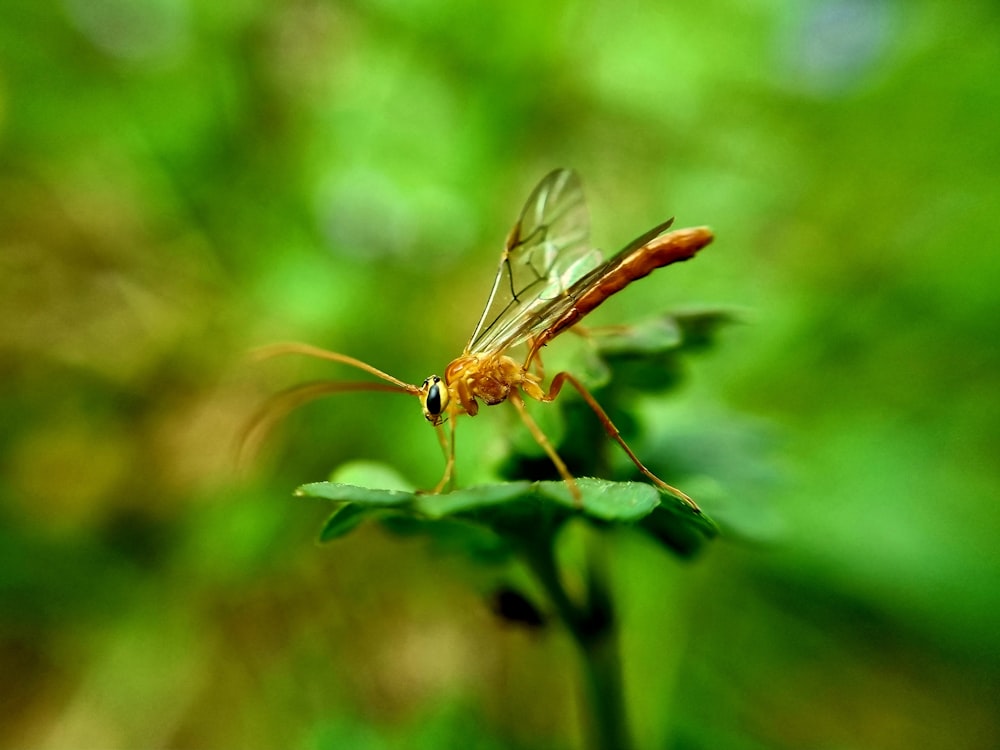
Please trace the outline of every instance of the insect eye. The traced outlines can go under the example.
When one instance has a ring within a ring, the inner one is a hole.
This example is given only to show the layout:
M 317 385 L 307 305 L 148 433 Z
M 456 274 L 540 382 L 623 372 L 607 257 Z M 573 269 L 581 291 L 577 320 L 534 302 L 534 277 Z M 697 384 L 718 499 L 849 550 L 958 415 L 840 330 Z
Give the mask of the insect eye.
M 433 419 L 440 416 L 443 412 L 448 402 L 448 394 L 447 387 L 443 385 L 440 377 L 436 376 L 431 376 L 424 381 L 423 386 L 424 393 L 423 404 L 425 415 L 428 419 Z
M 427 411 L 433 415 L 439 415 L 441 412 L 441 404 L 440 387 L 438 383 L 433 383 L 428 391 L 425 403 L 426 403 Z

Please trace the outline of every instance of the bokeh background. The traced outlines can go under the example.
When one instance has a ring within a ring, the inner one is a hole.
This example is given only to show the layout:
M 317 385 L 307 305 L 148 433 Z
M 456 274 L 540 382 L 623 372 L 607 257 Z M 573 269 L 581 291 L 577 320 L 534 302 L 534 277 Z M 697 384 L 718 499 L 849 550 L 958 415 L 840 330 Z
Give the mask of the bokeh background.
M 498 623 L 483 601 L 493 586 L 518 572 L 474 569 L 461 559 L 368 526 L 329 548 L 313 542 L 327 508 L 290 497 L 295 485 L 323 478 L 345 460 L 381 460 L 423 487 L 436 482 L 442 459 L 416 404 L 389 394 L 352 394 L 318 403 L 289 419 L 241 469 L 233 461 L 238 432 L 267 394 L 306 377 L 357 377 L 327 363 L 250 361 L 248 350 L 273 341 L 300 339 L 358 356 L 415 383 L 457 355 L 480 311 L 504 235 L 534 183 L 553 166 L 574 166 L 584 175 L 597 245 L 613 249 L 667 216 L 714 227 L 718 240 L 696 260 L 640 282 L 600 310 L 599 322 L 624 322 L 675 307 L 727 307 L 740 315 L 711 349 L 690 360 L 682 387 L 644 413 L 684 456 L 686 486 L 726 530 L 700 559 L 685 564 L 625 532 L 610 538 L 633 732 L 641 748 L 991 748 L 1000 746 L 1000 377 L 1000 228 L 1000 14 L 994 2 L 860 0 L 506 3 L 296 0 L 195 3 L 188 0 L 47 0 L 0 5 L 0 748 L 580 747 L 576 654 L 558 630 L 530 633 Z M 461 425 L 461 477 L 489 478 L 488 454 L 512 424 L 503 408 Z

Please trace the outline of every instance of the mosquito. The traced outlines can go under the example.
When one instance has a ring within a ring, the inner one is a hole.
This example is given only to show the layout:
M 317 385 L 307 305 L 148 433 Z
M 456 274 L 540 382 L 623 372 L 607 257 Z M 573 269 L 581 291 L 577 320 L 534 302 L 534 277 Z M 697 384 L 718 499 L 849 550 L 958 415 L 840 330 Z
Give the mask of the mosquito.
M 546 389 L 539 350 L 572 327 L 611 296 L 660 267 L 689 259 L 714 239 L 707 226 L 669 231 L 673 218 L 651 228 L 607 260 L 589 244 L 589 218 L 580 179 L 574 170 L 558 169 L 548 174 L 534 189 L 508 235 L 485 308 L 462 354 L 446 367 L 443 378 L 433 374 L 418 385 L 406 383 L 356 358 L 301 343 L 284 343 L 266 347 L 259 352 L 263 357 L 294 353 L 346 364 L 381 379 L 384 383 L 322 381 L 295 386 L 274 398 L 252 423 L 248 433 L 276 419 L 302 403 L 335 392 L 366 390 L 406 393 L 418 397 L 425 419 L 435 427 L 445 458 L 445 470 L 433 493 L 442 492 L 452 480 L 455 461 L 455 425 L 459 415 L 477 416 L 481 403 L 492 406 L 509 400 L 534 438 L 546 453 L 578 503 L 582 498 L 577 483 L 553 445 L 526 409 L 524 396 L 543 403 L 555 400 L 566 383 L 576 390 L 595 414 L 611 439 L 618 443 L 638 469 L 652 483 L 700 512 L 698 505 L 690 497 L 653 474 L 632 451 L 602 407 L 578 379 L 566 371 L 554 375 Z M 523 343 L 528 351 L 523 359 L 513 357 L 510 352 Z M 445 435 L 444 423 L 450 424 L 450 435 Z

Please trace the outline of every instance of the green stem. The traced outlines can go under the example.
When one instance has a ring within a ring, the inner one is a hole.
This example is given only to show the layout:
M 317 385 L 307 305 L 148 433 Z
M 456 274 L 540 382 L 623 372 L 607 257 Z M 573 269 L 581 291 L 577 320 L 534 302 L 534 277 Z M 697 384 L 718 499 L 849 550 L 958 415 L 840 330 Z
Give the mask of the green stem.
M 570 598 L 563 585 L 554 556 L 554 537 L 549 537 L 528 551 L 527 557 L 530 567 L 549 596 L 559 617 L 566 626 L 580 654 L 588 704 L 585 715 L 588 725 L 591 747 L 595 750 L 628 750 L 631 746 L 626 723 L 621 666 L 611 601 L 606 583 L 592 560 L 588 560 L 586 601 L 579 605 Z

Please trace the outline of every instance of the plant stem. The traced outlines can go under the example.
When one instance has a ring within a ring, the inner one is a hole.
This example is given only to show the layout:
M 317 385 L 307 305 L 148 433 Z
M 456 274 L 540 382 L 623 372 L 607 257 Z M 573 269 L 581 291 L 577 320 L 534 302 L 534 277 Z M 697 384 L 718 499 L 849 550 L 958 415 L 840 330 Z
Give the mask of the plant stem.
M 528 563 L 548 595 L 559 617 L 566 626 L 580 654 L 587 698 L 586 722 L 592 750 L 628 750 L 631 746 L 626 723 L 621 666 L 610 594 L 603 576 L 588 554 L 586 601 L 580 604 L 573 601 L 565 589 L 555 560 L 554 537 L 549 537 L 528 550 Z

